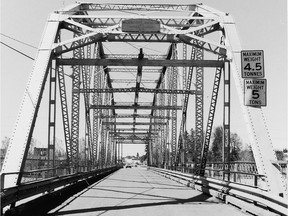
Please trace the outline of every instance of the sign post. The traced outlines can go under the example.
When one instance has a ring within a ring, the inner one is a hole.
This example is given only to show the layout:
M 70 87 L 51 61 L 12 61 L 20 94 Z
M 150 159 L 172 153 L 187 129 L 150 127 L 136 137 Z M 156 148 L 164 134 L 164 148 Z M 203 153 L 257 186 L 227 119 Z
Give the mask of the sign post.
M 266 79 L 245 79 L 244 82 L 244 103 L 246 106 L 250 106 L 257 107 L 266 106 L 267 96 L 266 98 L 267 83 Z

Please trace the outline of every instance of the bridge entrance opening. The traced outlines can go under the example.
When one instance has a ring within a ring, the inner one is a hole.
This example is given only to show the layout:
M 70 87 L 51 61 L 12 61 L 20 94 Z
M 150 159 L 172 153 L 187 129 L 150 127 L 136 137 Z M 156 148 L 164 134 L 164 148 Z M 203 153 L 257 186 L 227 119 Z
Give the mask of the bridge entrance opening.
M 241 48 L 232 16 L 201 4 L 182 5 L 172 4 L 117 4 L 85 3 L 78 2 L 73 5 L 52 13 L 48 19 L 33 70 L 26 88 L 14 131 L 11 138 L 1 172 L 6 174 L 4 188 L 20 185 L 25 173 L 25 163 L 27 159 L 39 110 L 43 105 L 42 99 L 46 85 L 48 92 L 48 104 L 46 108 L 48 113 L 47 146 L 47 157 L 46 169 L 50 170 L 49 176 L 56 176 L 59 166 L 56 156 L 57 149 L 56 138 L 61 132 L 65 145 L 65 166 L 72 173 L 105 168 L 116 165 L 119 157 L 119 146 L 127 144 L 145 145 L 148 165 L 158 167 L 173 169 L 186 165 L 187 141 L 185 134 L 193 126 L 195 134 L 194 144 L 193 173 L 203 178 L 208 173 L 206 165 L 213 127 L 216 121 L 220 121 L 223 131 L 221 162 L 223 175 L 223 180 L 230 181 L 231 173 L 230 155 L 231 105 L 231 88 L 238 92 L 236 94 L 240 99 L 241 116 L 245 118 L 258 173 L 266 178 L 260 178 L 266 190 L 277 195 L 283 192 L 284 185 L 279 169 L 271 162 L 276 160 L 271 141 L 261 108 L 250 107 L 243 104 L 243 80 L 241 76 Z

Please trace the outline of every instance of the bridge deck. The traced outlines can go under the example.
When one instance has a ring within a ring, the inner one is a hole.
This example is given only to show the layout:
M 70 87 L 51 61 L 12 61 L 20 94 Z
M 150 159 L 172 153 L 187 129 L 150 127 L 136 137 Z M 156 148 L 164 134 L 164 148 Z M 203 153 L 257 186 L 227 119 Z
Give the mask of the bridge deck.
M 210 197 L 198 191 L 189 188 L 176 182 L 161 176 L 150 171 L 145 168 L 137 167 L 122 169 L 121 169 L 100 182 L 91 185 L 86 189 L 70 198 L 60 206 L 48 213 L 55 215 L 115 215 L 119 216 L 123 215 L 127 216 L 132 215 L 159 215 L 172 216 L 177 215 L 181 216 L 194 214 L 198 216 L 207 215 L 219 215 L 223 216 L 228 215 L 238 216 L 246 214 L 231 206 L 219 202 L 216 198 Z

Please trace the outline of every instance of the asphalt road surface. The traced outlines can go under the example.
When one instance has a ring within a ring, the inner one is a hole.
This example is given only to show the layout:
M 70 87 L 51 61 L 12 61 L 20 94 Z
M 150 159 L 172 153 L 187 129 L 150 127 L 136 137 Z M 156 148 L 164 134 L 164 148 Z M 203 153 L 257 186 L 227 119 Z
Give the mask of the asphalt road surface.
M 215 198 L 211 197 L 157 174 L 142 167 L 135 167 L 131 168 L 123 168 L 107 177 L 101 181 L 89 186 L 88 188 L 71 197 L 55 209 L 51 210 L 48 215 L 76 215 L 131 216 L 183 216 L 187 215 L 200 216 L 240 216 L 247 215 L 236 208 L 232 206 L 224 204 Z

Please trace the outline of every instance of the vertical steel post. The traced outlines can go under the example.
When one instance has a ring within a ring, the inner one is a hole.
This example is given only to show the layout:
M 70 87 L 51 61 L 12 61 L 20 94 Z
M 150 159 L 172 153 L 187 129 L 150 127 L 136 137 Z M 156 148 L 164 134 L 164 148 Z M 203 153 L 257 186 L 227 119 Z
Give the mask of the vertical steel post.
M 223 177 L 225 180 L 225 174 L 227 174 L 227 180 L 230 181 L 230 63 L 225 63 L 224 74 L 224 92 L 223 121 L 223 173 Z
M 214 82 L 213 86 L 211 99 L 206 129 L 203 145 L 202 150 L 201 158 L 200 171 L 200 175 L 204 177 L 205 171 L 206 170 L 204 170 L 206 166 L 207 158 L 209 147 L 210 140 L 212 132 L 213 125 L 216 108 L 218 96 L 218 94 L 221 82 L 221 77 L 223 68 L 219 66 L 216 70 L 214 78 Z M 218 58 L 219 62 L 224 60 L 224 56 L 219 54 Z M 224 37 L 221 37 L 221 39 L 220 44 L 224 44 Z M 223 50 L 223 54 L 227 54 Z
M 20 172 L 20 174 L 6 176 L 4 187 L 11 187 L 20 184 L 25 164 L 37 117 L 46 81 L 48 75 L 52 57 L 51 54 L 52 51 L 51 46 L 55 42 L 57 31 L 58 33 L 59 22 L 49 19 L 46 26 L 38 51 L 37 59 L 35 61 L 32 73 L 30 74 L 28 83 L 25 90 L 21 105 L 12 135 L 10 139 L 1 171 L 1 173 L 16 172 Z
M 187 110 L 187 105 L 185 108 L 185 102 L 187 97 L 187 104 L 188 106 L 188 102 L 189 94 L 184 94 L 183 97 L 183 101 L 182 118 L 180 127 L 179 140 L 178 142 L 180 154 L 179 155 L 179 164 L 180 162 L 181 166 L 185 166 L 186 146 L 186 140 L 184 136 L 185 136 L 186 128 Z M 186 90 L 190 90 L 190 85 L 188 84 L 187 67 L 183 67 L 183 89 Z M 183 55 L 183 59 L 187 60 L 187 44 L 183 44 L 183 51 L 182 49 Z M 190 68 L 189 71 L 190 73 Z
M 48 113 L 49 111 L 48 118 L 48 167 L 53 168 L 54 168 L 55 164 L 55 141 L 56 113 L 56 88 L 57 90 L 56 82 L 57 74 L 54 68 L 52 67 L 51 67 L 50 71 L 50 75 L 49 94 L 49 108 Z
M 195 143 L 196 151 L 196 155 L 195 162 L 196 171 L 197 173 L 200 167 L 201 157 L 201 152 L 203 141 L 203 109 L 204 103 L 203 99 L 204 91 L 203 84 L 204 86 L 204 76 L 203 71 L 204 71 L 203 67 L 197 67 L 196 70 L 196 91 L 198 92 L 195 97 L 195 102 L 196 106 L 195 113 L 195 125 L 196 145 Z M 204 58 L 204 54 L 203 49 L 199 48 L 197 48 L 196 55 L 196 60 L 203 60 Z
M 87 155 L 87 157 L 85 157 L 85 164 L 88 165 L 88 161 L 90 165 L 92 155 L 91 147 L 92 143 L 92 131 L 91 127 L 90 110 L 89 106 L 90 98 L 90 94 L 89 94 L 86 92 L 84 92 L 84 96 L 85 114 L 85 131 L 86 129 L 85 136 L 85 156 Z M 82 66 L 82 78 L 83 88 L 86 89 L 90 88 L 91 74 L 92 69 L 88 66 L 84 66 L 83 68 Z M 86 57 L 84 53 L 84 48 L 81 49 L 81 56 L 88 58 L 88 59 L 91 58 L 91 45 L 88 45 L 87 48 L 86 53 Z
M 72 162 L 75 167 L 76 171 L 78 169 L 79 161 L 79 107 L 80 95 L 79 91 L 80 87 L 80 67 L 78 66 L 74 66 L 73 69 L 73 82 L 72 86 L 73 90 L 72 97 L 72 108 L 71 113 L 72 111 L 71 118 L 71 136 L 72 154 Z
M 166 131 L 167 149 L 167 166 L 171 168 L 173 166 L 171 154 L 172 149 L 171 144 L 172 146 L 170 139 L 170 129 L 169 125 L 170 121 L 169 119 L 167 126 L 166 124 Z M 172 88 L 172 83 L 173 75 L 172 77 L 173 70 L 172 72 L 171 66 L 168 70 L 168 73 L 166 77 L 167 88 L 170 89 Z M 172 98 L 172 94 L 169 94 L 167 98 L 166 104 L 167 106 L 171 105 Z M 167 110 L 166 112 L 166 116 L 169 118 L 171 115 L 170 110 Z
M 72 153 L 71 147 L 71 143 L 70 128 L 69 123 L 68 108 L 67 103 L 66 90 L 64 73 L 63 66 L 60 66 L 56 64 L 56 70 L 58 78 L 59 87 L 60 103 L 61 101 L 62 116 L 63 126 L 65 142 L 67 158 L 67 163 L 71 165 Z
M 118 160 L 117 160 L 120 164 L 121 160 L 121 140 L 118 140 L 120 141 L 116 141 L 118 142 L 116 146 L 117 146 L 118 152 L 117 156 Z
M 166 144 L 165 136 L 164 131 L 164 129 L 165 125 L 160 125 L 160 152 L 161 156 L 160 159 L 161 167 L 163 168 L 165 160 Z M 163 106 L 165 105 L 165 94 L 160 94 L 160 105 Z M 165 111 L 163 110 L 160 111 L 160 116 L 163 117 L 165 116 Z M 165 84 L 166 83 L 162 81 L 161 88 L 164 89 Z M 165 122 L 165 119 L 161 119 L 160 122 L 163 123 Z
M 92 162 L 93 166 L 98 166 L 99 162 L 99 151 L 100 147 L 99 142 L 99 120 L 98 116 L 102 115 L 101 114 L 99 109 L 93 109 L 93 138 L 91 147 L 92 153 Z M 102 75 L 100 66 L 95 66 L 94 70 L 93 85 L 94 89 L 100 89 L 102 84 L 101 79 Z M 99 105 L 101 101 L 101 97 L 100 93 L 93 93 L 92 100 L 93 105 Z M 99 48 L 98 44 L 95 44 L 94 51 L 94 58 L 98 59 L 99 57 Z
M 171 118 L 172 116 L 172 123 L 171 127 L 172 133 L 171 143 L 172 149 L 172 159 L 171 157 L 172 162 L 172 166 L 176 167 L 177 165 L 177 149 L 178 151 L 177 144 L 177 110 L 174 109 L 173 108 Z M 177 79 L 178 77 L 177 68 L 174 67 L 172 70 L 173 70 L 173 74 L 172 75 L 173 78 L 172 83 L 172 89 L 177 89 Z M 172 106 L 177 106 L 177 94 L 172 94 Z
M 121 161 L 123 157 L 123 141 L 121 144 Z

